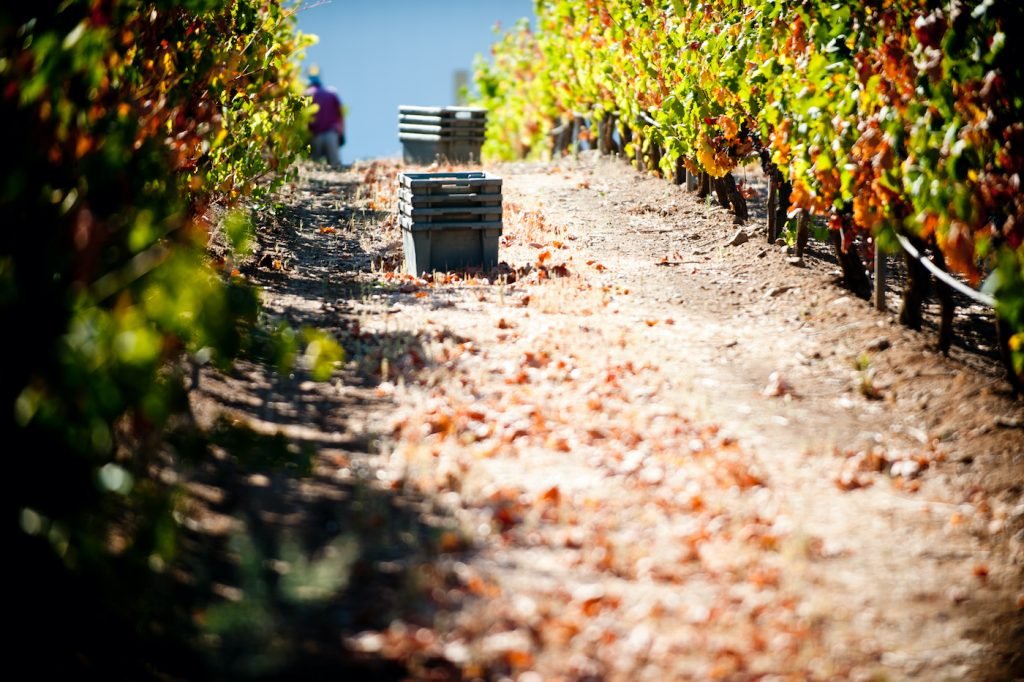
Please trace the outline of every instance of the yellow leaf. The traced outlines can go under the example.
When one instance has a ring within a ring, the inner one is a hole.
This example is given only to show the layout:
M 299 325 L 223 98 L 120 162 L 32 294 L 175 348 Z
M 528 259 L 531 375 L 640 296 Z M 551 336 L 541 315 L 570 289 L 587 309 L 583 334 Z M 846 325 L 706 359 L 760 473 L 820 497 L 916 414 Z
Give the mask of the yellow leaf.
M 724 116 L 719 116 L 719 123 L 723 131 L 724 136 L 729 140 L 735 139 L 738 135 L 738 125 L 730 117 Z

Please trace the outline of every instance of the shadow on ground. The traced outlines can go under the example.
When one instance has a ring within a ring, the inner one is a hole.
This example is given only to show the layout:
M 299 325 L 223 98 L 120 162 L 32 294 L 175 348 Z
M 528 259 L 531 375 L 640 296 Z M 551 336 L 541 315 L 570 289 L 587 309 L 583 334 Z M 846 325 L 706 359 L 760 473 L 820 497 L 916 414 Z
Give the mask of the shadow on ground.
M 456 570 L 473 549 L 453 518 L 435 502 L 380 474 L 378 443 L 390 405 L 375 393 L 384 357 L 410 375 L 431 367 L 421 339 L 406 332 L 371 333 L 360 329 L 351 304 L 367 293 L 347 273 L 364 272 L 383 254 L 368 252 L 360 233 L 386 217 L 380 211 L 355 208 L 359 184 L 328 175 L 306 179 L 281 203 L 257 217 L 258 250 L 240 269 L 265 291 L 267 313 L 290 324 L 323 329 L 342 341 L 349 359 L 345 371 L 328 382 L 313 382 L 303 371 L 277 372 L 266 359 L 248 356 L 226 373 L 207 368 L 195 373 L 186 408 L 163 449 L 162 465 L 135 486 L 153 490 L 153 498 L 175 502 L 147 520 L 144 508 L 122 525 L 127 530 L 141 522 L 166 525 L 161 547 L 132 547 L 130 556 L 116 554 L 121 538 L 110 537 L 110 548 L 97 547 L 96 571 L 69 570 L 52 550 L 54 539 L 15 533 L 21 544 L 11 546 L 17 569 L 8 586 L 15 603 L 24 592 L 32 602 L 16 606 L 19 659 L 36 672 L 95 676 L 112 680 L 276 679 L 451 679 L 456 674 L 446 660 L 414 655 L 398 659 L 379 649 L 351 646 L 351 638 L 361 633 L 433 626 L 438 612 L 456 610 L 466 595 Z
M 345 642 L 357 633 L 386 631 L 392 624 L 431 627 L 439 611 L 455 609 L 463 595 L 453 566 L 467 555 L 469 545 L 454 520 L 438 504 L 381 475 L 374 461 L 384 426 L 377 415 L 388 415 L 390 405 L 374 391 L 384 357 L 410 376 L 430 366 L 421 339 L 407 332 L 370 333 L 350 313 L 353 302 L 367 295 L 366 287 L 353 285 L 345 273 L 365 270 L 383 254 L 367 252 L 359 233 L 386 217 L 381 212 L 352 209 L 359 185 L 307 178 L 288 205 L 280 205 L 259 227 L 260 248 L 251 272 L 267 294 L 269 308 L 295 326 L 314 326 L 334 334 L 347 350 L 346 373 L 330 382 L 312 382 L 300 372 L 282 375 L 254 359 L 237 363 L 230 375 L 205 370 L 191 398 L 194 414 L 209 443 L 210 457 L 185 474 L 188 496 L 181 540 L 183 560 L 176 574 L 197 602 L 192 615 L 204 672 L 232 679 L 319 679 L 326 676 L 386 680 L 423 676 L 424 671 L 445 680 L 445 660 L 389 660 L 385 653 L 357 652 Z M 283 267 L 265 267 L 268 257 Z

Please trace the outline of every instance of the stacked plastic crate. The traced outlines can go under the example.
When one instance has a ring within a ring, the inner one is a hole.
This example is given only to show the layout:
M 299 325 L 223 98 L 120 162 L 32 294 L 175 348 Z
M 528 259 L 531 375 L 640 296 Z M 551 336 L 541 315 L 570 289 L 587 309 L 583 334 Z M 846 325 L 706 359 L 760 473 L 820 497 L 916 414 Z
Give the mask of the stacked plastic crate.
M 429 272 L 476 268 L 487 270 L 494 268 L 498 262 L 498 244 L 502 231 L 502 179 L 484 172 L 450 172 L 446 173 L 404 173 L 399 175 L 399 210 L 403 239 L 405 266 L 407 272 L 418 275 Z
M 438 160 L 456 163 L 470 163 L 479 162 L 486 124 L 486 109 L 450 106 L 446 107 L 429 107 L 401 105 L 399 109 L 399 138 L 403 146 L 403 158 L 406 163 L 417 164 L 428 164 Z

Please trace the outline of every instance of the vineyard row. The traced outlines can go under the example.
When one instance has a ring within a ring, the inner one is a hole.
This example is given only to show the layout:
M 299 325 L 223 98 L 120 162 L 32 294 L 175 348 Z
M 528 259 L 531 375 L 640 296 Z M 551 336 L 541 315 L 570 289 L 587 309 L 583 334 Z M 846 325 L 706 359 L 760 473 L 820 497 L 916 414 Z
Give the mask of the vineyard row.
M 716 0 L 550 0 L 537 3 L 536 29 L 523 22 L 500 37 L 488 62 L 478 62 L 475 76 L 481 103 L 491 111 L 484 154 L 495 159 L 563 152 L 576 129 L 605 153 L 626 154 L 638 168 L 682 182 L 692 175 L 702 197 L 714 192 L 740 223 L 747 219 L 746 203 L 730 172 L 752 161 L 759 161 L 769 180 L 767 237 L 771 242 L 790 231 L 800 252 L 814 224 L 826 224 L 848 287 L 866 294 L 871 284 L 860 253 L 898 252 L 900 240 L 922 253 L 931 252 L 936 266 L 953 271 L 994 298 L 1005 361 L 1013 383 L 1024 373 L 1024 201 L 1019 188 L 1024 162 L 1024 54 L 1006 32 L 1024 19 L 1024 6 L 1010 1 L 937 2 L 925 0 L 873 0 L 852 4 L 809 0 Z M 930 275 L 918 259 L 909 259 L 910 281 L 900 319 L 911 327 L 921 326 L 921 300 Z M 952 311 L 944 309 L 941 345 L 949 347 Z M 945 285 L 938 287 L 945 308 L 949 298 Z

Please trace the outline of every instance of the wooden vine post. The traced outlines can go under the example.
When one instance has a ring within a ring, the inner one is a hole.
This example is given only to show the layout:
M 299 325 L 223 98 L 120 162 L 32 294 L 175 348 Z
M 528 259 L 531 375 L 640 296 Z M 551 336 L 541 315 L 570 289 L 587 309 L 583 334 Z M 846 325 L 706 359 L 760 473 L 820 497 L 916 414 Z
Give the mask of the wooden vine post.
M 797 230 L 795 256 L 802 260 L 809 235 L 809 231 L 811 218 L 810 214 L 806 211 L 801 211 L 797 223 Z
M 683 157 L 678 157 L 674 165 L 672 178 L 672 182 L 676 185 L 681 185 L 686 181 L 687 175 L 687 171 L 685 167 Z
M 790 194 L 792 190 L 791 184 L 785 180 L 782 174 L 773 164 L 766 169 L 769 181 L 769 194 L 767 202 L 767 242 L 774 243 L 780 237 L 787 221 Z M 801 256 L 802 252 L 796 255 Z
M 634 165 L 637 170 L 641 172 L 645 172 L 646 168 L 644 161 L 644 155 L 643 150 L 645 139 L 641 132 L 638 130 L 633 134 L 634 154 Z
M 873 302 L 876 310 L 884 312 L 887 310 L 886 297 L 887 260 L 883 251 L 875 241 L 874 250 L 874 270 L 873 275 L 874 281 Z
M 692 192 L 696 191 L 698 186 L 699 179 L 697 174 L 692 173 L 689 169 L 686 169 L 686 190 Z
M 614 124 L 614 120 L 611 114 L 606 114 L 599 120 L 598 125 L 599 148 L 601 155 L 610 155 L 614 153 L 615 149 L 613 136 Z
M 710 175 L 705 172 L 700 172 L 697 187 L 697 196 L 702 199 L 703 199 L 709 196 L 712 190 L 712 180 Z
M 844 249 L 844 239 L 841 231 L 837 229 L 829 229 L 829 236 L 842 272 L 844 286 L 863 299 L 869 299 L 871 286 L 864 263 L 858 254 L 852 243 L 848 249 Z
M 720 204 L 725 208 L 731 208 L 734 214 L 734 223 L 740 225 L 744 224 L 748 217 L 746 201 L 739 190 L 736 183 L 735 178 L 730 172 L 722 177 L 716 179 L 712 182 Z
M 578 157 L 579 144 L 581 124 L 580 118 L 574 114 L 572 124 L 572 141 L 571 154 L 574 160 Z

